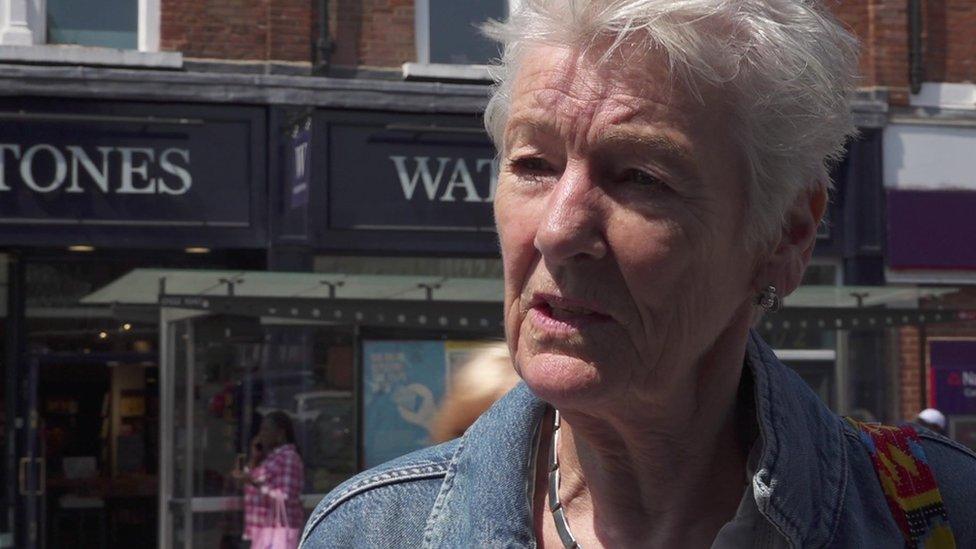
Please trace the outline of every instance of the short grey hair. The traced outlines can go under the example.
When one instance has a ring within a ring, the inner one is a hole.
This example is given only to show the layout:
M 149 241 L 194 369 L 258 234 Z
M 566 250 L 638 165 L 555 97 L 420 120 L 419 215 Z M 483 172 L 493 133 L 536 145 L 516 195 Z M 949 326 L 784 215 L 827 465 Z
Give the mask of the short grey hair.
M 597 47 L 604 62 L 625 45 L 660 51 L 665 55 L 673 79 L 697 95 L 700 84 L 717 87 L 729 98 L 749 173 L 747 238 L 752 246 L 773 242 L 784 225 L 786 212 L 799 192 L 821 185 L 832 186 L 828 175 L 831 165 L 842 158 L 846 140 L 856 132 L 849 104 L 858 75 L 858 41 L 816 0 L 522 0 L 506 22 L 490 22 L 484 31 L 503 45 L 503 56 L 493 68 L 496 83 L 485 113 L 485 125 L 500 153 L 503 148 L 513 83 L 524 53 L 533 46 L 548 44 L 577 48 L 590 53 Z

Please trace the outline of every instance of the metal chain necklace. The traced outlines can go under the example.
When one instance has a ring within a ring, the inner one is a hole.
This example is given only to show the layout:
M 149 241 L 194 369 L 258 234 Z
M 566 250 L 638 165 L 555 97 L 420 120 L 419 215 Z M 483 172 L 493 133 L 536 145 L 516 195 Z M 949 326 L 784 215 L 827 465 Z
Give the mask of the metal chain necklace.
M 551 438 L 549 457 L 548 489 L 549 505 L 559 537 L 566 549 L 582 549 L 571 532 L 564 510 L 560 501 L 559 492 L 560 479 L 559 470 L 559 464 L 557 452 L 558 446 L 560 423 L 560 411 L 555 410 L 554 428 Z

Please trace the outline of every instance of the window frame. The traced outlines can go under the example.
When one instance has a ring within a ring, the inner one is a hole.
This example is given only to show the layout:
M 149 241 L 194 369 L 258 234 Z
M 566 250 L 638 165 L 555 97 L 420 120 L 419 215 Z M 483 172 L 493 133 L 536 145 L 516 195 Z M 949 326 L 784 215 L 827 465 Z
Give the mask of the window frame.
M 402 67 L 404 79 L 435 80 L 441 79 L 475 81 L 492 81 L 487 65 L 476 64 L 430 63 L 430 0 L 415 0 L 414 28 L 416 61 L 404 63 Z M 517 9 L 520 0 L 508 0 L 508 13 L 510 14 Z
M 161 0 L 138 0 L 137 35 L 137 47 L 133 49 L 118 49 L 109 47 L 87 46 L 83 48 L 84 52 L 71 45 L 48 44 L 46 15 L 47 0 L 7 0 L 3 3 L 2 20 L 0 24 L 0 61 L 25 62 L 45 62 L 92 65 L 137 66 L 168 68 L 182 68 L 182 55 L 177 52 L 160 52 L 161 18 Z

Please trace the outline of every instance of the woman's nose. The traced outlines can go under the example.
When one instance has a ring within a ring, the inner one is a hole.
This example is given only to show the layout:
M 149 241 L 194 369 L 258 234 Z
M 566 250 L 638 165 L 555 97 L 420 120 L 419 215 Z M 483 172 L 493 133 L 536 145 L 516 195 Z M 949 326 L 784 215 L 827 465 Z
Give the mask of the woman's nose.
M 536 248 L 547 262 L 562 263 L 588 259 L 600 259 L 607 254 L 607 244 L 603 233 L 604 227 L 599 197 L 600 189 L 592 181 L 586 170 L 570 165 L 566 170 L 549 195 L 547 204 L 537 230 L 534 242 Z

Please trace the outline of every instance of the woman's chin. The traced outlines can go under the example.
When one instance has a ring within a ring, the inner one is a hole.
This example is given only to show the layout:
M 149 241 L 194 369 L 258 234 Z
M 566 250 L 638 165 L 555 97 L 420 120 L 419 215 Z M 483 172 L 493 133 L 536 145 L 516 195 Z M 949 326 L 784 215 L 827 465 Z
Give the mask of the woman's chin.
M 601 393 L 604 389 L 600 373 L 594 365 L 574 357 L 558 354 L 537 354 L 520 363 L 520 373 L 522 378 L 535 395 L 558 408 L 577 406 Z

